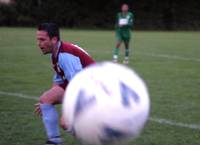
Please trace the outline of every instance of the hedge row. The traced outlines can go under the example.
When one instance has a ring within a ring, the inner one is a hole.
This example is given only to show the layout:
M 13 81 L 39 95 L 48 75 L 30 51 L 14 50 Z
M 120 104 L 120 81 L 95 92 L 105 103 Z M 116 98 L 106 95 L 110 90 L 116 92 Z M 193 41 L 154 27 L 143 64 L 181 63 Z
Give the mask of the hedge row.
M 111 29 L 113 28 L 116 12 L 120 10 L 120 4 L 124 1 L 116 0 L 102 0 L 98 1 L 92 0 L 15 0 L 15 3 L 8 5 L 0 5 L 0 26 L 34 26 L 39 23 L 47 21 L 55 22 L 62 26 L 72 28 L 100 28 Z M 145 29 L 149 30 L 153 29 L 166 30 L 188 29 L 193 30 L 200 29 L 200 1 L 190 0 L 191 1 L 185 0 L 164 0 L 129 0 L 124 2 L 129 4 L 131 11 L 133 11 L 135 16 L 135 23 L 134 25 L 135 29 Z

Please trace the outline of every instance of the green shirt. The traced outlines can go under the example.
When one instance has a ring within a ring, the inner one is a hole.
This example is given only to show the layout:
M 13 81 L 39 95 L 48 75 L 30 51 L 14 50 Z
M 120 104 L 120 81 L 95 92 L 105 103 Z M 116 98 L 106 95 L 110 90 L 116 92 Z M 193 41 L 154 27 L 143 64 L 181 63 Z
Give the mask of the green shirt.
M 133 13 L 129 12 L 128 11 L 125 15 L 121 12 L 119 12 L 116 17 L 115 27 L 116 29 L 125 30 L 130 30 L 133 25 Z M 120 26 L 121 25 L 123 26 Z

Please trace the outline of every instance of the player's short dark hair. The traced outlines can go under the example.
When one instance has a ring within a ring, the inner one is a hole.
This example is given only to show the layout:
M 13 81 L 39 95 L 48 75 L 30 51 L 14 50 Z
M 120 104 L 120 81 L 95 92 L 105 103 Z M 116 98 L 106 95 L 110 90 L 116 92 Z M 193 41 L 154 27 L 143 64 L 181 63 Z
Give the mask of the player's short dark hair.
M 40 25 L 39 23 L 38 30 L 41 31 L 46 31 L 48 34 L 50 38 L 57 37 L 58 39 L 59 40 L 60 40 L 60 36 L 59 29 L 58 25 L 55 23 L 41 23 Z

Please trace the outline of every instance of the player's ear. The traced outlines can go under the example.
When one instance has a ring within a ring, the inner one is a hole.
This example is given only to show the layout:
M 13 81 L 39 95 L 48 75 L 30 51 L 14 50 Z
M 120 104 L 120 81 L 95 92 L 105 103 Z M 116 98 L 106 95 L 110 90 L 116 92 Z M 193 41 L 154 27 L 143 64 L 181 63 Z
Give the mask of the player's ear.
M 55 44 L 58 42 L 58 38 L 57 37 L 53 37 L 52 39 L 52 43 Z

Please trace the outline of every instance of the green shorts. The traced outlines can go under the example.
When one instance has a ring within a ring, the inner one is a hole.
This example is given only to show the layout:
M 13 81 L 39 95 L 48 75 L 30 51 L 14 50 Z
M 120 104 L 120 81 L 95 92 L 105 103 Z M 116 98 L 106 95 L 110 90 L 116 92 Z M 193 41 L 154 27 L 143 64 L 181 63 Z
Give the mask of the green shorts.
M 118 30 L 120 29 L 116 30 L 116 39 L 119 41 L 129 42 L 131 37 L 130 32 L 131 31 Z

